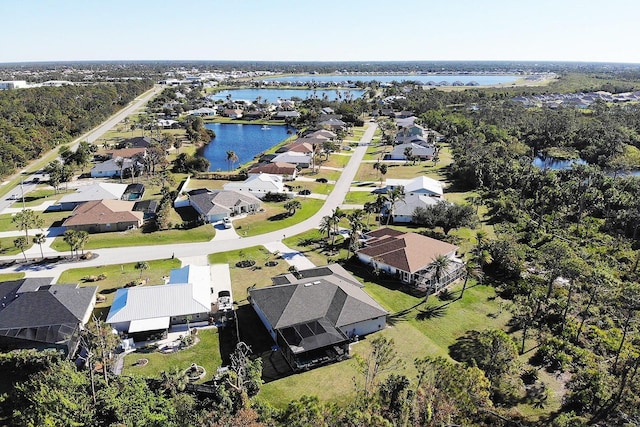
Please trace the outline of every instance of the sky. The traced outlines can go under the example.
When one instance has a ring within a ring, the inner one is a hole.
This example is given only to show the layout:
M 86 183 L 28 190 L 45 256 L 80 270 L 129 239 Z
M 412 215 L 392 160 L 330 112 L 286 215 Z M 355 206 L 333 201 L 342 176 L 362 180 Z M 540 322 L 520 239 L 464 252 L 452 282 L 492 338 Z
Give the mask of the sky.
M 260 61 L 571 61 L 640 63 L 640 26 L 637 22 L 640 11 L 640 0 L 587 1 L 579 0 L 322 0 L 1 0 L 0 5 L 0 62 L 134 60 L 237 60 Z

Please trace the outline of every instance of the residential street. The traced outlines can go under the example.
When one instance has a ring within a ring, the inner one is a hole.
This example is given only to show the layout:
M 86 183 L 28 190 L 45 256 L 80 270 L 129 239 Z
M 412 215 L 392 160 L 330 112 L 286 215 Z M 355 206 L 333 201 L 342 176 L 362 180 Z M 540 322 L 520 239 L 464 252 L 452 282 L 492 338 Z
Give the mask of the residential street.
M 283 237 L 296 235 L 318 226 L 323 216 L 331 214 L 332 210 L 341 205 L 356 175 L 358 168 L 373 137 L 377 124 L 368 122 L 368 126 L 357 147 L 353 150 L 353 154 L 345 167 L 332 192 L 328 196 L 324 204 L 317 213 L 305 221 L 277 231 L 256 236 L 234 239 L 213 240 L 205 243 L 190 243 L 170 245 L 115 248 L 92 250 L 99 256 L 92 260 L 58 265 L 42 265 L 30 266 L 18 265 L 0 271 L 5 272 L 15 271 L 25 272 L 28 277 L 58 277 L 63 271 L 74 268 L 107 265 L 167 258 L 175 257 L 180 258 L 234 250 L 281 241 Z M 0 257 L 0 261 L 14 259 L 22 259 L 22 254 L 14 256 Z M 45 256 L 56 256 L 61 254 L 45 250 Z

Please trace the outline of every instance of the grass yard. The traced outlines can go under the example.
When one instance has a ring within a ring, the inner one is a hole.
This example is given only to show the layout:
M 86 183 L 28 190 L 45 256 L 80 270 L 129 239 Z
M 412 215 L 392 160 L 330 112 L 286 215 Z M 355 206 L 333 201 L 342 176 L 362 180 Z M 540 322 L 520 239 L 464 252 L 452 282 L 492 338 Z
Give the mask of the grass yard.
M 311 262 L 317 266 L 326 265 L 337 260 L 344 260 L 347 255 L 347 250 L 344 246 L 344 238 L 341 236 L 336 236 L 334 241 L 337 252 L 327 253 L 324 249 L 323 243 L 326 239 L 326 235 L 321 234 L 318 229 L 313 229 L 303 233 L 283 239 L 283 243 L 289 247 L 298 251 L 308 258 Z
M 225 180 L 201 179 L 195 178 L 190 178 L 188 189 L 194 189 L 205 188 L 213 190 L 219 190 L 223 189 L 223 185 L 229 182 Z
M 363 159 L 364 160 L 379 160 L 383 158 L 386 153 L 390 152 L 393 147 L 388 145 L 369 145 Z
M 2 273 L 4 274 L 0 274 L 0 282 L 3 282 L 17 280 L 21 279 L 25 277 L 25 273 Z
M 173 229 L 146 233 L 139 229 L 120 232 L 101 233 L 91 234 L 84 248 L 86 250 L 105 248 L 157 245 L 185 243 L 204 242 L 212 240 L 215 235 L 215 230 L 211 224 L 206 224 L 195 228 L 185 230 L 181 229 Z M 60 252 L 69 251 L 69 245 L 64 241 L 62 236 L 58 236 L 50 247 Z
M 504 328 L 510 316 L 507 310 L 502 308 L 502 301 L 496 297 L 492 287 L 475 285 L 468 288 L 463 299 L 451 302 L 443 302 L 432 296 L 428 306 L 443 306 L 441 316 L 426 320 L 415 319 L 416 309 L 403 317 L 396 318 L 388 323 L 388 328 L 379 333 L 395 340 L 395 347 L 401 359 L 405 362 L 403 368 L 398 371 L 413 379 L 416 373 L 413 363 L 414 359 L 430 355 L 448 357 L 449 346 L 453 344 L 469 330 L 483 330 L 487 328 Z M 263 385 L 260 397 L 279 407 L 284 407 L 288 401 L 304 395 L 316 395 L 322 400 L 339 404 L 345 396 L 354 394 L 353 378 L 361 380 L 353 359 L 298 374 Z M 365 290 L 392 313 L 404 310 L 417 304 L 422 300 L 396 289 L 365 281 Z M 369 350 L 368 338 L 351 346 L 352 354 L 367 355 Z M 461 285 L 459 282 L 452 290 L 458 291 Z
M 310 169 L 306 169 L 297 175 L 315 179 L 320 178 L 326 178 L 327 180 L 336 181 L 340 176 L 342 172 L 341 171 L 325 170 L 321 169 L 315 172 Z
M 43 229 L 45 230 L 52 226 L 56 226 L 60 225 L 62 220 L 66 219 L 70 214 L 70 212 L 36 212 L 37 216 L 39 216 L 43 221 Z M 0 231 L 18 231 L 18 229 L 14 223 L 12 222 L 13 214 L 2 214 L 0 217 Z
M 311 182 L 297 181 L 293 181 L 286 184 L 291 187 L 293 191 L 297 192 L 304 189 L 309 189 L 312 193 L 325 194 L 330 194 L 334 187 L 334 184 Z
M 286 261 L 282 260 L 276 255 L 270 253 L 262 246 L 257 246 L 244 249 L 213 254 L 208 255 L 209 264 L 229 263 L 234 302 L 246 303 L 247 293 L 247 288 L 253 286 L 260 287 L 271 286 L 271 277 L 288 272 L 289 265 Z M 262 267 L 260 269 L 244 268 L 236 267 L 236 262 L 247 259 L 256 261 L 256 266 Z M 265 262 L 273 260 L 279 261 L 277 265 L 273 267 L 266 267 Z
M 11 255 L 21 254 L 21 250 L 14 245 L 14 240 L 20 237 L 24 237 L 24 233 L 19 236 L 6 237 L 0 238 L 0 255 L 6 256 Z M 32 236 L 30 234 L 27 247 L 26 246 L 25 251 L 29 249 L 33 246 Z
M 149 269 L 145 270 L 139 270 L 135 268 L 136 263 L 118 264 L 70 269 L 62 273 L 57 282 L 58 284 L 71 283 L 80 283 L 81 286 L 85 286 L 98 285 L 98 293 L 103 295 L 107 298 L 104 302 L 96 304 L 96 312 L 104 312 L 106 319 L 107 308 L 111 306 L 116 290 L 122 287 L 127 283 L 135 280 L 139 280 L 142 272 L 142 278 L 148 278 L 148 285 L 164 284 L 162 277 L 169 275 L 171 269 L 178 268 L 182 265 L 179 259 L 169 259 L 165 260 L 158 260 L 148 261 Z M 84 277 L 101 275 L 99 274 L 104 274 L 106 279 L 94 282 L 86 282 L 82 280 Z
M 259 212 L 248 216 L 244 218 L 232 221 L 239 235 L 244 236 L 250 236 L 267 233 L 281 229 L 303 221 L 307 219 L 317 212 L 323 204 L 323 200 L 309 198 L 299 197 L 297 199 L 302 204 L 302 208 L 296 211 L 295 215 L 289 216 L 286 215 L 286 211 L 283 206 L 287 202 L 275 203 L 263 203 L 264 212 Z
M 219 342 L 217 330 L 213 328 L 211 329 L 200 329 L 197 336 L 199 340 L 197 343 L 189 348 L 178 351 L 174 353 L 164 354 L 156 351 L 150 352 L 144 352 L 136 351 L 125 356 L 124 361 L 123 374 L 148 378 L 159 378 L 162 371 L 168 371 L 174 367 L 181 369 L 187 369 L 194 362 L 204 367 L 206 371 L 206 376 L 198 382 L 210 381 L 222 363 L 219 347 Z M 144 366 L 136 366 L 136 361 L 141 358 L 145 358 L 150 361 Z
M 346 204 L 358 204 L 363 205 L 367 202 L 372 202 L 376 200 L 377 195 L 370 192 L 362 191 L 351 191 L 346 194 L 344 202 Z
M 330 167 L 340 168 L 344 168 L 351 158 L 351 155 L 347 155 L 332 153 L 327 161 L 322 162 L 321 166 Z

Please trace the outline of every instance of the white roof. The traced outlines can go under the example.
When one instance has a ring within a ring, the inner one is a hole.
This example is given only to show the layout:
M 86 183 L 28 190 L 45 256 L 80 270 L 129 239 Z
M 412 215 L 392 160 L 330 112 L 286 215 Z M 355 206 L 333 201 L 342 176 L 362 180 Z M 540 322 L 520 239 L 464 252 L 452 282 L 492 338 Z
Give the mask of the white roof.
M 107 323 L 118 323 L 138 320 L 177 316 L 208 312 L 211 310 L 211 274 L 208 266 L 199 266 L 189 265 L 182 268 L 171 270 L 169 284 L 165 285 L 148 286 L 132 288 L 122 288 L 117 290 L 112 306 L 107 317 Z
M 289 152 L 282 153 L 277 156 L 270 161 L 273 163 L 278 162 L 295 163 L 293 164 L 303 163 L 307 163 L 307 164 L 311 162 L 311 156 L 303 153 L 295 152 L 287 151 Z
M 246 190 L 250 191 L 255 190 L 264 190 L 269 191 L 282 192 L 284 188 L 283 180 L 281 176 L 272 174 L 261 173 L 259 174 L 251 174 L 245 181 L 239 182 L 231 182 L 224 184 L 223 188 L 226 190 Z
M 170 323 L 170 317 L 162 317 L 158 318 L 155 318 L 136 320 L 131 321 L 128 330 L 129 333 L 132 333 L 146 331 L 150 331 L 168 328 Z
M 413 179 L 386 179 L 386 185 L 394 187 L 403 186 L 405 194 L 419 192 L 423 190 L 439 195 L 443 195 L 443 188 L 441 183 L 434 179 L 424 176 L 420 176 Z
M 109 183 L 97 183 L 80 187 L 73 193 L 65 196 L 60 199 L 59 203 L 81 202 L 106 199 L 119 200 L 122 196 L 127 188 L 127 184 Z
M 415 195 L 406 196 L 404 200 L 395 204 L 394 209 L 394 215 L 399 216 L 412 216 L 414 211 L 418 207 L 425 207 L 434 205 L 443 200 L 442 199 L 424 194 L 413 194 Z

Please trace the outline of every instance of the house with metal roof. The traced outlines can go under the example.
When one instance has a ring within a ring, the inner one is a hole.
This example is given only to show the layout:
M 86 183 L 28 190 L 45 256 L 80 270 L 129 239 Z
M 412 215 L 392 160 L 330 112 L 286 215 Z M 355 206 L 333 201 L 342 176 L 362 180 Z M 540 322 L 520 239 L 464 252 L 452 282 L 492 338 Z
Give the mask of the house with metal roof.
M 89 321 L 96 299 L 97 286 L 88 286 L 80 287 L 76 284 L 51 285 L 52 278 L 27 278 L 0 283 L 0 348 L 6 350 L 30 348 L 39 349 L 59 349 L 70 357 L 76 352 L 82 327 Z
M 220 190 L 198 189 L 187 192 L 188 201 L 190 206 L 192 206 L 205 221 L 212 223 L 219 221 L 226 217 L 255 212 L 259 211 L 261 204 L 261 200 L 249 193 L 243 193 L 238 191 L 228 190 Z
M 243 193 L 248 193 L 253 195 L 258 198 L 263 198 L 267 193 L 278 194 L 285 194 L 284 182 L 281 176 L 263 173 L 250 175 L 245 181 L 232 181 L 223 185 L 224 190 L 237 191 Z
M 458 259 L 456 254 L 458 247 L 448 243 L 415 233 L 407 233 L 384 227 L 365 234 L 365 246 L 356 252 L 358 259 L 363 263 L 381 272 L 395 277 L 401 282 L 415 286 L 420 290 L 425 292 L 436 291 L 450 284 L 462 275 L 462 262 Z M 440 279 L 435 276 L 434 262 L 440 256 L 447 257 L 450 261 L 449 266 Z
M 127 184 L 109 183 L 100 182 L 79 187 L 76 192 L 63 196 L 59 201 L 60 210 L 67 211 L 73 210 L 78 205 L 87 201 L 108 200 L 120 200 L 127 188 Z
M 211 315 L 212 305 L 215 301 L 213 282 L 210 266 L 202 266 L 188 265 L 171 271 L 168 284 L 118 289 L 106 320 L 116 330 L 126 334 L 135 339 L 145 339 L 148 335 L 167 330 L 172 325 L 194 322 L 208 321 Z
M 303 168 L 308 168 L 311 162 L 312 156 L 309 154 L 287 151 L 289 152 L 281 153 L 279 154 L 272 159 L 271 162 L 281 162 L 294 164 Z
M 405 196 L 416 194 L 423 194 L 434 197 L 443 197 L 443 187 L 441 182 L 432 178 L 425 176 L 419 176 L 412 179 L 387 179 L 385 183 L 385 187 L 378 191 L 386 192 L 403 186 Z
M 273 286 L 249 289 L 249 301 L 274 341 L 293 370 L 300 371 L 347 358 L 349 354 L 349 342 L 356 337 L 370 334 L 385 328 L 387 311 L 363 290 L 363 285 L 359 282 L 338 264 L 299 271 L 296 275 L 286 274 L 272 278 Z

